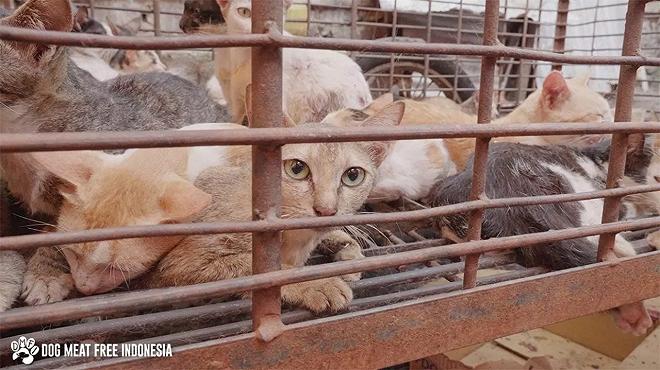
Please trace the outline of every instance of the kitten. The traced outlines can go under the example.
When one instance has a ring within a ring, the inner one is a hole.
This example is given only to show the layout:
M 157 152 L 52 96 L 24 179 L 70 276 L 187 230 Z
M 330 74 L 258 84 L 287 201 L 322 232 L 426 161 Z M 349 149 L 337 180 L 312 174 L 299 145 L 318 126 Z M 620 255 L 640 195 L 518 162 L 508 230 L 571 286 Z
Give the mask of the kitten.
M 486 195 L 491 199 L 596 191 L 604 188 L 607 172 L 610 146 L 608 141 L 581 149 L 565 146 L 534 146 L 510 143 L 495 143 L 490 146 L 487 164 Z M 600 224 L 603 207 L 603 198 L 584 201 L 541 205 L 490 209 L 485 210 L 482 227 L 482 238 L 509 236 Z M 543 265 L 553 269 L 571 268 L 596 262 L 598 236 L 559 241 L 540 246 L 516 249 L 524 264 Z M 432 190 L 426 203 L 432 206 L 443 206 L 467 201 L 471 187 L 472 165 L 471 160 L 466 169 L 459 174 L 440 180 Z M 646 143 L 643 134 L 631 135 L 626 164 L 625 177 L 629 182 L 637 185 L 646 183 L 646 173 L 653 154 L 650 143 Z M 468 227 L 468 214 L 454 214 L 436 218 L 437 225 L 445 237 L 458 242 L 465 240 Z M 629 328 L 637 335 L 644 333 L 652 323 L 642 304 L 623 306 L 622 311 L 623 316 L 632 315 L 617 321 L 623 329 Z M 616 256 L 631 256 L 636 254 L 630 243 L 617 234 L 613 251 Z M 629 199 L 624 199 L 623 213 L 634 208 Z
M 390 154 L 381 165 L 375 186 L 369 198 L 369 202 L 390 201 L 404 198 L 418 200 L 426 196 L 437 179 L 451 175 L 463 169 L 474 150 L 474 138 L 460 138 L 458 139 L 432 139 L 396 141 Z M 529 96 L 521 105 L 508 115 L 494 121 L 494 124 L 540 122 L 599 122 L 611 119 L 607 102 L 598 94 L 587 87 L 585 78 L 565 80 L 559 72 L 553 72 L 545 80 L 542 88 Z M 448 99 L 439 97 L 420 101 L 403 99 L 406 109 L 401 125 L 423 125 L 443 123 L 466 124 L 476 124 L 476 117 L 462 112 L 459 105 Z M 601 140 L 603 135 L 594 136 L 565 136 L 501 138 L 494 138 L 494 141 L 516 141 L 535 144 L 551 144 L 561 140 L 570 145 L 578 146 Z M 347 126 L 375 112 L 393 100 L 393 94 L 385 94 L 375 100 L 358 115 L 355 110 L 346 110 L 341 114 L 344 118 Z
M 128 225 L 178 222 L 191 218 L 199 222 L 251 220 L 250 147 L 221 147 L 217 148 L 192 148 L 200 152 L 197 161 L 183 155 L 185 147 L 175 152 L 177 160 L 165 161 L 164 150 L 136 150 L 122 155 L 119 162 L 113 158 L 106 162 L 98 160 L 99 153 L 87 158 L 57 158 L 69 154 L 55 153 L 38 156 L 38 160 L 57 175 L 66 186 L 59 188 L 65 200 L 59 216 L 58 227 L 71 230 Z M 63 251 L 71 271 L 51 269 L 59 254 L 52 248 L 40 248 L 29 262 L 24 292 L 27 304 L 47 303 L 65 298 L 75 287 L 84 294 L 102 293 L 143 275 L 136 287 L 158 287 L 199 283 L 251 274 L 251 234 L 220 234 L 162 238 L 141 238 L 63 246 Z M 389 143 L 371 142 L 365 143 L 291 144 L 282 147 L 282 218 L 329 216 L 337 214 L 351 214 L 358 210 L 370 192 L 378 165 L 387 153 Z M 309 230 L 288 230 L 283 232 L 282 260 L 284 268 L 303 265 L 319 242 L 344 246 L 334 256 L 337 261 L 363 257 L 359 245 L 344 232 L 333 228 Z M 282 287 L 283 300 L 291 304 L 300 305 L 316 312 L 343 309 L 352 299 L 351 290 L 343 279 L 335 277 Z M 362 123 L 366 128 L 398 125 L 403 113 L 403 104 L 395 103 Z M 334 126 L 338 123 L 329 117 L 322 123 L 309 123 L 307 127 Z M 208 198 L 203 193 L 211 194 L 213 201 L 206 207 Z M 178 186 L 169 185 L 174 176 Z M 231 153 L 218 156 L 218 150 Z
M 106 82 L 100 82 L 68 61 L 66 49 L 61 47 L 0 41 L 0 107 L 0 132 L 113 131 L 126 130 L 159 130 L 179 127 L 198 122 L 222 122 L 227 120 L 226 110 L 211 101 L 205 92 L 186 80 L 164 73 L 150 73 L 122 76 Z M 51 191 L 51 181 L 40 166 L 32 160 L 29 154 L 1 153 L 0 162 L 10 191 L 33 211 L 55 215 L 61 199 L 59 195 Z M 69 0 L 30 0 L 14 12 L 12 16 L 0 20 L 0 24 L 31 29 L 43 29 L 55 31 L 71 31 L 73 22 Z
M 369 88 L 359 66 L 345 54 L 335 51 L 286 48 L 282 50 L 283 62 L 283 109 L 296 122 L 318 122 L 330 113 L 343 108 L 362 108 L 372 101 Z M 216 73 L 225 97 L 229 104 L 234 122 L 241 122 L 245 115 L 244 104 L 246 87 L 251 81 L 251 48 L 216 48 Z M 226 26 L 226 34 L 251 34 L 251 0 L 218 0 Z M 291 5 L 291 0 L 283 0 L 285 9 Z
M 117 77 L 121 74 L 147 72 L 166 72 L 166 67 L 154 51 L 140 50 L 126 50 L 71 47 L 69 53 L 69 57 L 78 67 L 88 72 L 97 80 L 104 81 Z M 116 25 L 108 19 L 108 23 L 103 23 L 91 18 L 86 6 L 80 6 L 74 17 L 74 32 L 79 32 L 104 35 L 127 36 L 137 36 L 142 24 L 142 17 L 139 16 L 122 25 Z
M 219 6 L 216 0 L 186 0 L 184 3 L 184 10 L 181 18 L 179 24 L 180 29 L 185 33 L 202 33 L 206 30 L 208 31 L 214 29 L 208 33 L 220 33 L 221 31 L 220 27 L 224 27 L 225 21 L 223 17 Z
M 13 303 L 19 295 L 21 291 L 21 287 L 23 282 L 23 278 L 26 268 L 25 262 L 20 254 L 14 251 L 0 251 L 0 312 L 4 311 L 11 307 Z

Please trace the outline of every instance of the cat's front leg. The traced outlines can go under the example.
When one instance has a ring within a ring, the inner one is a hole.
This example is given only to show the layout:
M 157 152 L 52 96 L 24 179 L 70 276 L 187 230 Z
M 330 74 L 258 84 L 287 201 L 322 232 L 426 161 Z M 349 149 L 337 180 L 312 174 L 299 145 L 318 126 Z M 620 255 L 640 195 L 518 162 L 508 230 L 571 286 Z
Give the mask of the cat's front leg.
M 36 305 L 61 301 L 67 297 L 74 289 L 74 283 L 69 266 L 65 258 L 57 248 L 53 247 L 43 247 L 38 249 L 28 262 L 24 279 L 21 298 L 29 305 Z
M 14 302 L 21 292 L 21 288 L 26 268 L 25 262 L 20 254 L 14 251 L 0 251 L 0 312 L 4 311 L 11 307 Z
M 636 302 L 634 303 L 626 304 L 618 307 L 612 311 L 615 322 L 622 331 L 638 336 L 643 335 L 652 327 L 653 322 L 643 302 Z M 616 235 L 615 244 L 613 251 L 614 255 L 611 254 L 605 257 L 605 261 L 623 257 L 628 257 L 636 255 L 635 250 L 629 242 L 619 235 Z
M 656 249 L 656 250 L 660 249 L 660 230 L 654 232 L 649 234 L 646 239 L 650 246 Z
M 322 253 L 333 256 L 334 261 L 345 261 L 365 258 L 360 245 L 352 237 L 342 230 L 335 230 L 325 234 L 322 236 L 318 245 L 318 250 Z M 342 275 L 341 278 L 348 282 L 353 281 L 358 281 L 361 277 L 361 272 Z

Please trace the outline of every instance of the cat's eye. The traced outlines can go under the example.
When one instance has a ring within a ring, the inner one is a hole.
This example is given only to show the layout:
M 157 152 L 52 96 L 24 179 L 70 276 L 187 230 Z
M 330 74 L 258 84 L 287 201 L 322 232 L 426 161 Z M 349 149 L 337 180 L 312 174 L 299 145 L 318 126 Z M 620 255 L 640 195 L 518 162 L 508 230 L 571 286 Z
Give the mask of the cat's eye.
M 241 7 L 237 8 L 237 13 L 241 16 L 247 18 L 251 17 L 251 9 L 246 7 Z
M 305 162 L 295 159 L 293 159 L 284 161 L 284 169 L 287 175 L 292 178 L 298 180 L 302 180 L 308 177 L 310 173 L 310 170 L 308 166 Z
M 359 167 L 352 167 L 345 171 L 341 179 L 343 184 L 350 187 L 354 187 L 360 185 L 364 181 L 365 177 L 365 170 Z

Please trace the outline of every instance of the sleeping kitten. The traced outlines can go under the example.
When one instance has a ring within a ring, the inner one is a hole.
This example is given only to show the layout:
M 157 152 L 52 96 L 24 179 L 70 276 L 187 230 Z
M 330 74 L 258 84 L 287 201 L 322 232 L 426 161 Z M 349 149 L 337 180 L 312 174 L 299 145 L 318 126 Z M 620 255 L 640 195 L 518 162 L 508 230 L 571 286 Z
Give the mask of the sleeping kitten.
M 331 112 L 345 108 L 362 108 L 372 101 L 369 88 L 359 66 L 345 54 L 329 50 L 314 50 L 291 48 L 282 49 L 283 62 L 283 109 L 296 122 L 318 122 Z M 229 104 L 234 122 L 241 122 L 245 116 L 244 105 L 246 86 L 251 83 L 251 48 L 216 48 L 216 73 L 225 97 Z M 223 17 L 226 21 L 226 33 L 231 34 L 251 34 L 251 0 L 218 0 Z M 283 7 L 288 8 L 291 4 L 292 0 L 283 0 Z
M 534 146 L 510 143 L 495 143 L 490 146 L 487 164 L 486 194 L 489 199 L 597 191 L 604 188 L 609 158 L 609 142 L 605 141 L 592 146 L 580 149 L 564 146 Z M 482 238 L 509 236 L 600 224 L 604 199 L 594 199 L 586 201 L 493 209 L 485 210 L 482 228 Z M 598 236 L 559 241 L 540 246 L 516 249 L 524 264 L 543 265 L 553 269 L 571 268 L 596 262 Z M 439 181 L 433 188 L 427 201 L 430 206 L 443 206 L 467 201 L 471 185 L 472 167 L 471 161 L 465 170 L 458 174 Z M 644 143 L 644 135 L 631 135 L 624 178 L 636 185 L 646 183 L 646 173 L 653 154 L 650 143 Z M 638 335 L 642 334 L 653 324 L 642 304 L 634 304 L 621 307 L 623 317 L 618 317 L 618 325 Z M 455 214 L 436 218 L 437 225 L 445 237 L 457 242 L 465 240 L 468 227 L 468 214 Z M 631 256 L 636 254 L 629 242 L 617 234 L 614 249 L 615 256 Z M 624 199 L 623 212 L 629 211 L 635 207 L 628 199 Z
M 124 76 L 105 82 L 100 82 L 68 61 L 66 49 L 61 47 L 0 41 L 0 132 L 110 131 L 129 130 L 159 130 L 178 127 L 197 122 L 224 122 L 227 117 L 223 108 L 211 101 L 205 92 L 186 80 L 164 73 L 150 73 Z M 32 211 L 55 215 L 62 197 L 52 191 L 51 180 L 45 174 L 42 168 L 25 154 L 1 153 L 0 162 L 10 191 Z M 57 31 L 71 31 L 73 22 L 69 0 L 30 0 L 14 12 L 12 16 L 0 20 L 0 24 L 31 29 L 43 29 Z
M 217 147 L 211 148 L 134 150 L 116 158 L 105 158 L 103 154 L 84 152 L 85 157 L 72 153 L 51 153 L 37 156 L 39 162 L 54 173 L 65 186 L 58 188 L 65 200 L 58 221 L 58 228 L 73 230 L 127 225 L 181 222 L 191 218 L 199 222 L 251 220 L 250 147 Z M 108 291 L 143 275 L 136 287 L 157 287 L 192 284 L 243 276 L 251 273 L 251 234 L 221 234 L 158 238 L 141 238 L 63 246 L 63 251 L 71 271 L 52 268 L 59 256 L 55 248 L 40 248 L 29 263 L 24 286 L 24 296 L 27 304 L 40 304 L 64 299 L 75 287 L 84 294 L 94 294 Z M 329 216 L 354 213 L 362 204 L 370 192 L 378 165 L 387 153 L 389 143 L 371 142 L 365 143 L 292 144 L 283 146 L 282 218 Z M 284 268 L 303 265 L 320 241 L 343 246 L 334 256 L 337 261 L 363 257 L 359 245 L 344 232 L 331 228 L 308 230 L 288 230 L 283 232 L 282 262 Z M 282 288 L 283 300 L 317 312 L 344 308 L 352 298 L 351 290 L 344 280 L 336 277 L 286 286 Z M 404 104 L 395 103 L 361 123 L 366 127 L 395 126 L 403 116 Z M 335 125 L 331 117 L 324 122 L 304 125 L 312 127 Z M 208 207 L 208 194 L 213 197 Z
M 430 139 L 397 141 L 390 154 L 381 165 L 375 186 L 369 198 L 369 202 L 392 201 L 403 197 L 414 200 L 418 200 L 426 196 L 437 179 L 451 175 L 464 168 L 468 159 L 473 153 L 475 140 L 471 137 L 457 139 Z M 507 123 L 552 122 L 596 122 L 607 121 L 611 119 L 607 102 L 597 93 L 589 89 L 584 78 L 564 80 L 559 72 L 552 72 L 544 81 L 543 88 L 533 93 L 517 108 L 507 116 L 495 120 L 494 124 Z M 466 124 L 476 123 L 476 117 L 462 112 L 457 104 L 445 98 L 434 98 L 429 100 L 419 101 L 404 99 L 406 110 L 401 125 L 423 125 L 443 123 Z M 569 145 L 579 146 L 602 139 L 603 135 L 593 136 L 548 136 L 505 138 L 494 138 L 494 141 L 515 141 L 542 145 L 563 142 Z M 339 113 L 346 121 L 345 126 L 349 126 L 367 116 L 372 114 L 393 100 L 392 94 L 383 94 L 361 112 L 349 109 Z

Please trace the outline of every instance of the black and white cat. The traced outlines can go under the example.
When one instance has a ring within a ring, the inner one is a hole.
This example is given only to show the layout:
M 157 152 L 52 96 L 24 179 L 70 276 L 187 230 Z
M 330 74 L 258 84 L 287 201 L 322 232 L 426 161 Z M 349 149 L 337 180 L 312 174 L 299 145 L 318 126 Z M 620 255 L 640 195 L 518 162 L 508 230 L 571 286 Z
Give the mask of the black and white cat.
M 605 186 L 609 158 L 610 140 L 582 149 L 563 146 L 539 146 L 509 143 L 495 143 L 490 146 L 487 166 L 486 195 L 490 199 L 588 192 L 602 190 Z M 603 198 L 584 201 L 493 209 L 485 209 L 482 226 L 482 238 L 501 237 L 600 224 L 603 207 Z M 522 248 L 515 250 L 524 264 L 545 265 L 552 269 L 565 269 L 597 262 L 598 236 L 558 241 L 541 246 Z M 638 185 L 647 183 L 647 170 L 654 157 L 652 139 L 646 140 L 643 134 L 630 135 L 624 180 L 625 185 Z M 426 202 L 433 206 L 443 206 L 467 201 L 471 187 L 473 163 L 471 158 L 467 167 L 463 172 L 439 181 L 433 188 Z M 644 333 L 653 324 L 642 304 L 635 307 L 620 307 L 617 322 L 622 329 L 638 334 Z M 436 223 L 445 236 L 458 242 L 465 239 L 468 227 L 468 214 L 455 214 L 436 218 Z M 648 200 L 648 197 L 625 197 L 622 206 L 623 217 L 638 215 L 637 210 L 641 208 L 637 202 Z M 636 255 L 635 251 L 630 243 L 618 234 L 615 239 L 614 254 L 619 257 Z

